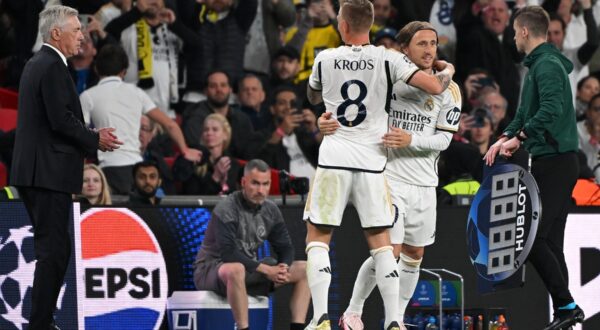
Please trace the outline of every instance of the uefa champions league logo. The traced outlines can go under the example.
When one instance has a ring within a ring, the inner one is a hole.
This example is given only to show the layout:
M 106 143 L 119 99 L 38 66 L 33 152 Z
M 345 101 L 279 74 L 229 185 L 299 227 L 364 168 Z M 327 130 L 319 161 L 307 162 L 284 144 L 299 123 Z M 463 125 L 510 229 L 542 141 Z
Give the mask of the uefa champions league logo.
M 26 316 L 28 316 L 30 307 L 31 291 L 33 283 L 33 276 L 35 268 L 35 260 L 33 248 L 33 236 L 32 227 L 28 225 L 19 228 L 11 229 L 7 237 L 0 237 L 0 262 L 3 266 L 0 275 L 0 328 L 8 330 L 11 329 L 24 329 L 29 322 Z M 60 293 L 57 307 L 60 309 L 63 296 L 64 296 L 65 286 L 63 285 Z

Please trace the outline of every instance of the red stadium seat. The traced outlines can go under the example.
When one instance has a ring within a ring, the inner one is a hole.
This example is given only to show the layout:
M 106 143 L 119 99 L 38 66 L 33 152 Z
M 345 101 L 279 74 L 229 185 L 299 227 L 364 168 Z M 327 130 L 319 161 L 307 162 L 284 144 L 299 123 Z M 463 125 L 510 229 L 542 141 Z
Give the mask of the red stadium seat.
M 172 171 L 173 165 L 177 157 L 173 156 L 174 157 L 163 157 L 164 160 L 167 165 L 168 165 L 170 171 L 171 169 Z
M 18 109 L 18 93 L 12 90 L 4 88 L 0 88 L 0 108 L 7 108 Z
M 7 184 L 7 169 L 4 163 L 0 162 L 0 188 L 5 187 Z
M 280 188 L 280 184 L 279 171 L 274 169 L 271 169 L 271 183 L 269 195 L 280 195 L 281 193 Z
M 0 130 L 7 132 L 12 130 L 16 128 L 17 124 L 17 120 L 18 112 L 14 109 L 6 109 L 2 108 L 4 109 L 0 109 Z

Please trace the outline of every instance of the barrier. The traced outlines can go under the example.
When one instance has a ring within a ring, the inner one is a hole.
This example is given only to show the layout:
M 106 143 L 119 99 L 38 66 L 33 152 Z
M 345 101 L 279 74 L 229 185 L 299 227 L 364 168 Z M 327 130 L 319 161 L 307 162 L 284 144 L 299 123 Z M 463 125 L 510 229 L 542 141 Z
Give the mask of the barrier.
M 100 236 L 107 240 L 106 247 L 111 249 L 120 245 L 119 252 L 103 255 L 77 255 L 85 246 L 92 247 L 95 243 L 84 237 L 84 230 L 74 246 L 65 286 L 61 294 L 57 314 L 57 323 L 65 329 L 89 329 L 96 316 L 106 316 L 112 313 L 116 321 L 125 320 L 135 303 L 143 302 L 146 313 L 156 316 L 155 324 L 144 327 L 129 318 L 129 327 L 121 324 L 120 329 L 167 329 L 166 299 L 175 291 L 193 290 L 192 262 L 203 239 L 212 207 L 221 198 L 178 197 L 165 200 L 170 204 L 159 207 L 120 208 L 118 213 L 132 224 L 136 231 L 119 231 L 125 235 L 118 236 L 107 226 Z M 486 295 L 479 295 L 475 288 L 476 275 L 468 258 L 465 235 L 468 207 L 439 207 L 438 212 L 436 243 L 426 249 L 422 267 L 450 269 L 464 276 L 464 301 L 466 309 L 505 307 L 510 327 L 516 329 L 529 329 L 542 328 L 549 321 L 548 297 L 541 281 L 531 266 L 526 273 L 526 282 L 523 288 Z M 32 234 L 26 212 L 21 202 L 0 202 L 0 329 L 23 329 L 27 324 L 33 263 Z M 570 284 L 576 300 L 581 302 L 588 318 L 583 329 L 600 329 L 600 302 L 597 298 L 597 288 L 600 281 L 600 234 L 600 207 L 576 208 L 569 216 L 565 239 L 565 254 L 570 273 Z M 331 248 L 332 283 L 329 293 L 329 311 L 333 324 L 347 307 L 357 270 L 368 255 L 368 249 L 355 209 L 347 208 L 343 226 L 334 232 Z M 304 257 L 305 226 L 301 219 L 303 210 L 301 201 L 288 197 L 288 206 L 280 206 L 291 235 L 298 259 Z M 269 317 L 270 329 L 286 329 L 289 325 L 289 299 L 292 287 L 284 287 L 274 292 Z M 365 306 L 363 315 L 366 329 L 376 329 L 384 313 L 378 291 L 374 290 Z M 124 241 L 148 244 L 142 252 L 122 245 Z M 111 219 L 115 216 L 100 217 L 101 213 L 94 213 L 97 218 L 88 224 L 105 225 L 104 219 Z M 144 299 L 129 299 L 130 292 L 148 292 Z M 193 207 L 180 206 L 193 200 Z M 269 253 L 266 247 L 259 252 L 264 255 Z M 92 233 L 100 233 L 91 226 Z M 162 302 L 162 308 L 154 307 Z M 106 326 L 102 329 L 117 329 Z

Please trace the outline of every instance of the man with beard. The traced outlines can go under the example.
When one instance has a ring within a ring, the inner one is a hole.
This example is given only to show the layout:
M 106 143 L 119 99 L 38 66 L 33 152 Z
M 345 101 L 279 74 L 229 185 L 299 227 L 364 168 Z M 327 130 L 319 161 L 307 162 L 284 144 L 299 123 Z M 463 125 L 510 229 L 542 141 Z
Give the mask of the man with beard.
M 265 296 L 277 289 L 288 284 L 293 285 L 292 294 L 288 302 L 291 316 L 289 330 L 300 330 L 304 328 L 310 297 L 306 276 L 306 262 L 296 256 L 293 244 L 281 212 L 275 203 L 267 198 L 270 189 L 271 179 L 269 166 L 262 160 L 255 159 L 249 161 L 244 168 L 244 175 L 241 181 L 242 188 L 222 199 L 214 208 L 201 246 L 194 263 L 194 284 L 198 290 L 209 290 L 227 298 L 236 324 L 236 329 L 249 330 L 248 303 L 248 296 Z M 272 248 L 273 254 L 260 260 L 258 251 L 266 240 Z
M 267 93 L 267 103 L 272 103 L 274 98 L 274 92 L 282 85 L 288 85 L 294 87 L 300 100 L 304 100 L 306 95 L 305 88 L 303 88 L 294 81 L 300 69 L 300 54 L 295 48 L 289 45 L 281 47 L 274 55 L 271 65 L 271 76 L 268 85 L 266 89 Z
M 207 99 L 188 106 L 184 111 L 183 116 L 183 128 L 184 136 L 188 145 L 197 146 L 200 142 L 200 138 L 202 133 L 204 120 L 209 114 L 218 113 L 226 117 L 230 124 L 232 129 L 232 139 L 229 148 L 229 152 L 233 157 L 243 159 L 252 159 L 258 152 L 262 139 L 260 135 L 254 132 L 250 119 L 237 107 L 228 103 L 232 91 L 229 76 L 223 71 L 216 70 L 210 73 L 207 80 L 205 92 Z
M 129 206 L 139 206 L 156 205 L 160 204 L 161 199 L 155 195 L 161 184 L 161 179 L 158 167 L 156 163 L 152 161 L 143 161 L 134 165 L 133 171 L 134 183 L 134 187 L 129 196 Z

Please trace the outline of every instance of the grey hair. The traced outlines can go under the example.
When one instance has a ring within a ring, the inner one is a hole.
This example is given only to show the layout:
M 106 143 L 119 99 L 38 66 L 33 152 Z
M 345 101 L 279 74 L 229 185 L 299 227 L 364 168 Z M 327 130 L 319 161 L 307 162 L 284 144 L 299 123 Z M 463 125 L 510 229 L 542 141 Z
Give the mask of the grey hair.
M 39 15 L 39 32 L 44 42 L 50 41 L 51 37 L 51 33 L 52 29 L 57 28 L 62 28 L 64 25 L 68 17 L 78 15 L 78 11 L 76 9 L 66 6 L 59 5 L 55 6 L 51 6 L 43 10 Z
M 270 171 L 270 167 L 269 166 L 265 161 L 258 159 L 255 159 L 248 161 L 244 168 L 244 175 L 248 175 L 252 170 L 256 169 L 260 172 L 266 172 Z
M 479 99 L 480 104 L 483 104 L 486 97 L 492 94 L 496 94 L 500 96 L 502 100 L 504 110 L 508 110 L 508 102 L 506 98 L 500 92 L 496 91 L 491 91 L 487 93 L 481 95 Z

